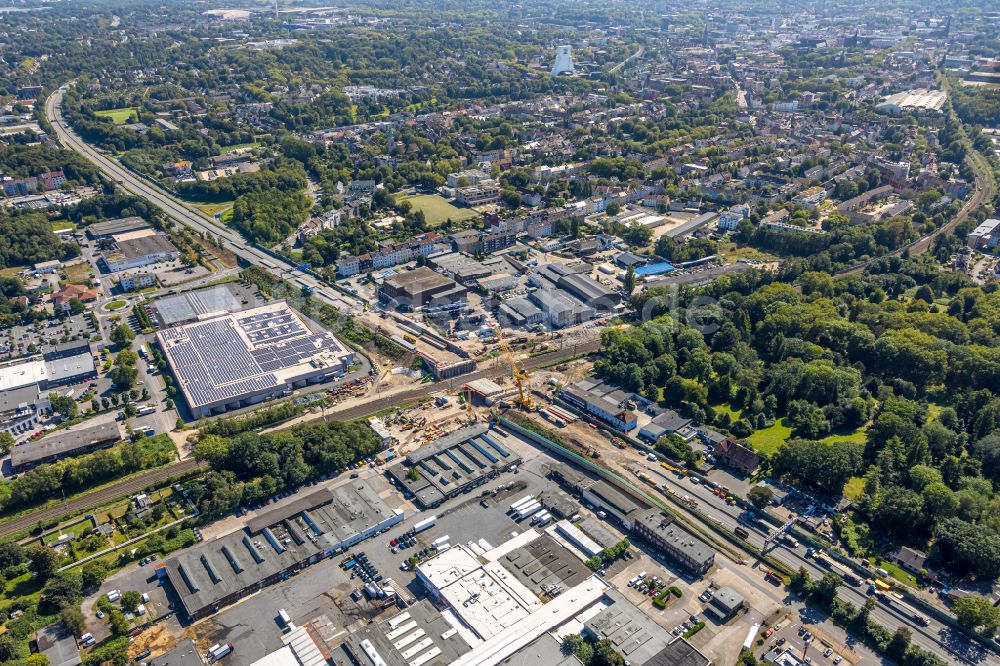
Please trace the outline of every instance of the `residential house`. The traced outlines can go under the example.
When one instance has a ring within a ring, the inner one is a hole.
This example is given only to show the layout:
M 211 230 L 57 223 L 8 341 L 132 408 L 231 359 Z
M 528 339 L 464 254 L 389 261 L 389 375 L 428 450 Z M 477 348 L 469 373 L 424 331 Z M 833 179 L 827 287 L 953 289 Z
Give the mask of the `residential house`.
M 761 459 L 759 454 L 731 438 L 727 438 L 715 445 L 713 453 L 718 463 L 747 474 L 751 473 L 758 468 Z

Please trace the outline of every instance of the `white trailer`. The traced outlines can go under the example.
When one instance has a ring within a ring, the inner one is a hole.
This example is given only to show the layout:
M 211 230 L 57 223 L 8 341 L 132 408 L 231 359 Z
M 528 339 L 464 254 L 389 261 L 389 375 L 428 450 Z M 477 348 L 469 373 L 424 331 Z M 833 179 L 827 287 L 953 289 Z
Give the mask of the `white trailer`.
M 510 512 L 516 512 L 520 508 L 524 506 L 535 498 L 531 495 L 526 495 L 526 496 L 510 504 L 509 509 Z
M 518 510 L 516 514 L 517 520 L 522 520 L 537 513 L 542 508 L 540 502 L 534 501 Z
M 436 524 L 437 517 L 433 515 L 414 524 L 412 528 L 412 533 L 415 534 L 422 532 Z

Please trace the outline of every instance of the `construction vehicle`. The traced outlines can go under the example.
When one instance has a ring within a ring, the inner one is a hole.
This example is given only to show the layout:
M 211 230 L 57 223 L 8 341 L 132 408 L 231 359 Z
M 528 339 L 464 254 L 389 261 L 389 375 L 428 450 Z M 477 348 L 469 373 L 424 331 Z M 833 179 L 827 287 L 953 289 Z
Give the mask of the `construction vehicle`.
M 510 367 L 513 379 L 518 391 L 518 395 L 515 400 L 515 404 L 526 411 L 531 412 L 535 411 L 538 407 L 531 398 L 526 396 L 524 384 L 528 381 L 528 375 L 524 370 L 517 362 L 511 350 L 503 336 L 501 327 L 497 325 L 493 327 L 499 343 L 500 350 L 501 350 Z

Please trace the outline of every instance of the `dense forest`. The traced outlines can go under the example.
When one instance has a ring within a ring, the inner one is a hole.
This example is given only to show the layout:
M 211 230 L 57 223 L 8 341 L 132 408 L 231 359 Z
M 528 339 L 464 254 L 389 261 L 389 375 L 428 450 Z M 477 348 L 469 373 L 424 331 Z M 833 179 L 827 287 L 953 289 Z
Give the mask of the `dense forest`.
M 862 555 L 870 551 L 877 535 L 923 548 L 930 545 L 933 562 L 954 572 L 994 576 L 1000 573 L 1000 499 L 993 486 L 1000 481 L 1000 438 L 993 433 L 1000 425 L 1000 288 L 973 286 L 953 274 L 940 273 L 932 256 L 883 260 L 870 275 L 835 280 L 828 274 L 808 271 L 806 262 L 791 262 L 777 275 L 755 272 L 723 278 L 703 290 L 684 292 L 682 304 L 704 295 L 718 300 L 715 309 L 667 313 L 656 301 L 662 295 L 656 288 L 634 297 L 636 307 L 658 316 L 634 328 L 613 328 L 603 332 L 604 353 L 596 365 L 598 375 L 743 439 L 782 421 L 794 434 L 768 460 L 774 473 L 823 495 L 839 496 L 852 478 L 861 486 L 852 512 L 837 517 L 844 545 Z M 675 441 L 660 441 L 663 451 L 693 462 L 696 456 Z
M 359 459 L 373 455 L 382 448 L 380 441 L 363 422 L 332 422 L 299 425 L 287 430 L 265 434 L 245 432 L 229 437 L 218 435 L 204 435 L 196 446 L 195 456 L 209 463 L 211 470 L 192 492 L 192 499 L 208 517 L 216 517 L 232 511 L 239 505 L 261 502 L 286 488 L 295 487 L 329 472 L 334 472 Z
M 33 145 L 8 145 L 0 144 L 0 173 L 16 179 L 32 176 L 38 176 L 49 172 L 62 170 L 67 180 L 66 187 L 84 185 L 97 186 L 100 182 L 97 168 L 76 152 L 55 148 L 45 144 Z
M 11 211 L 6 208 L 0 208 L 0 268 L 24 266 L 55 259 L 66 260 L 79 256 L 80 248 L 74 243 L 64 243 L 56 236 L 48 219 L 44 213 L 34 212 Z

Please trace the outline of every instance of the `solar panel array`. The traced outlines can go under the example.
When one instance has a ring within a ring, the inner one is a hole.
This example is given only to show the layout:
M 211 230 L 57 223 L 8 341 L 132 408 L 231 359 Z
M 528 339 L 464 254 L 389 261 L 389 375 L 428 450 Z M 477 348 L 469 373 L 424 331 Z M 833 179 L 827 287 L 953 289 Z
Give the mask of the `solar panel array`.
M 194 406 L 228 401 L 277 387 L 280 383 L 274 372 L 300 365 L 318 356 L 340 355 L 345 352 L 336 339 L 327 333 L 312 334 L 288 307 L 268 307 L 253 311 L 165 330 L 160 333 L 173 369 Z

